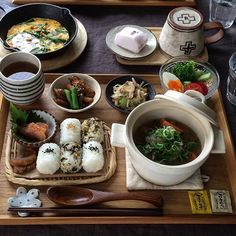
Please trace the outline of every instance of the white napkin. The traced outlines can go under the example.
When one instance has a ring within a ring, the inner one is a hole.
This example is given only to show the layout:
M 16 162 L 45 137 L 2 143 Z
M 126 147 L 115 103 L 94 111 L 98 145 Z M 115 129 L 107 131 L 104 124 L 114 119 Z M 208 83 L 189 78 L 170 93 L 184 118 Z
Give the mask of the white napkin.
M 195 172 L 192 176 L 183 182 L 179 184 L 171 186 L 161 186 L 153 184 L 145 180 L 137 173 L 132 164 L 130 160 L 130 156 L 127 150 L 128 149 L 125 150 L 126 156 L 126 185 L 128 190 L 156 190 L 160 189 L 165 190 L 185 190 L 202 189 L 204 188 L 203 183 L 201 176 L 200 169 Z

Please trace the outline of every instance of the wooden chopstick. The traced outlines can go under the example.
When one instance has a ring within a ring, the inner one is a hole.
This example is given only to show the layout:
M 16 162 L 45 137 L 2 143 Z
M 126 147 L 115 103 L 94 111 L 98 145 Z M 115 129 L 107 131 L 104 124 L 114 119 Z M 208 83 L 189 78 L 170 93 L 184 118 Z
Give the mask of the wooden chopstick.
M 59 215 L 67 215 L 88 216 L 158 216 L 163 215 L 162 210 L 163 209 L 153 208 L 88 208 L 84 209 L 80 208 L 65 208 L 51 207 L 47 208 L 43 207 L 38 208 L 16 207 L 12 207 L 8 208 L 9 213 L 10 212 L 14 212 L 35 213 L 49 213 Z

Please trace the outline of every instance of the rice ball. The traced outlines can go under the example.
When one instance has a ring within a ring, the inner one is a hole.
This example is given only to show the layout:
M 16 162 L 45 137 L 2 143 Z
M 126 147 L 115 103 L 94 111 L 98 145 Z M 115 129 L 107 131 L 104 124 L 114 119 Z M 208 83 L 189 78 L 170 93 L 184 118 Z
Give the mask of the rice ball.
M 59 169 L 60 165 L 60 148 L 57 144 L 53 143 L 45 143 L 47 144 L 43 144 L 39 149 L 36 164 L 36 169 L 42 174 L 53 174 Z
M 89 141 L 89 142 L 83 145 L 83 156 L 82 163 L 83 169 L 87 172 L 96 172 L 102 169 L 104 165 L 104 161 L 103 150 L 102 146 L 99 142 L 95 141 Z
M 60 125 L 60 143 L 61 145 L 64 144 L 71 142 L 75 142 L 79 144 L 81 144 L 81 124 L 79 120 L 75 118 L 67 118 L 69 119 L 65 119 Z
M 82 167 L 82 150 L 81 146 L 74 142 L 70 142 L 70 143 L 63 144 L 61 147 L 61 152 L 60 169 L 65 173 L 75 173 L 79 171 Z
M 91 141 L 96 141 L 100 143 L 101 143 L 104 141 L 104 137 L 103 122 L 98 119 L 99 118 L 93 117 L 91 118 L 85 119 L 81 125 L 82 135 L 82 139 L 84 143 Z

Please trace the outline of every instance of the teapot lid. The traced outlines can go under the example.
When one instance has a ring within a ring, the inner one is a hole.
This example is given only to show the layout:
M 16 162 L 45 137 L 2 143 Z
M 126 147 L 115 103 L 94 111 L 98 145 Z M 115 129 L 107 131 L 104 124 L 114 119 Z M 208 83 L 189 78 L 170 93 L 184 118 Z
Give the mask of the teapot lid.
M 215 111 L 213 110 L 204 103 L 201 102 L 195 98 L 192 97 L 183 93 L 171 90 L 169 90 L 163 95 L 161 95 L 159 94 L 154 97 L 157 98 L 165 99 L 171 102 L 177 103 L 180 105 L 186 106 L 189 108 L 194 110 L 198 113 L 205 117 L 209 122 L 215 126 L 218 126 L 217 117 Z
M 203 17 L 201 13 L 195 9 L 194 8 L 186 7 L 179 7 L 174 9 L 169 13 L 168 18 L 168 23 L 174 28 L 176 28 L 182 30 L 192 30 L 198 28 L 202 25 L 203 21 Z

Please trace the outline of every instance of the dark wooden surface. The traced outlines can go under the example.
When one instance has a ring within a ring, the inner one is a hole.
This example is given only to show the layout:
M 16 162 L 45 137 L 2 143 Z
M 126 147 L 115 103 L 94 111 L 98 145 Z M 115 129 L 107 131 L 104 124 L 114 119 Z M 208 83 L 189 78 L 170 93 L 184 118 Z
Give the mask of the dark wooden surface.
M 44 0 L 41 2 L 48 3 L 61 5 L 65 4 L 74 5 L 114 5 L 135 6 L 147 6 L 145 5 L 152 6 L 195 6 L 197 1 L 193 0 L 143 0 Z M 16 3 L 17 4 L 25 4 L 31 2 L 39 2 L 36 0 L 13 0 L 12 2 Z
M 163 25 L 166 19 L 167 14 L 173 8 L 169 7 L 121 7 L 69 6 L 73 14 L 83 23 L 87 30 L 89 39 L 88 44 L 86 49 L 80 58 L 70 65 L 54 72 L 71 72 L 94 73 L 128 73 L 157 74 L 159 71 L 159 67 L 153 66 L 127 66 L 121 65 L 116 62 L 115 57 L 107 48 L 105 44 L 105 37 L 107 32 L 114 26 L 125 24 L 135 24 L 143 26 L 159 27 Z M 174 225 L 124 225 L 106 225 L 102 226 L 94 225 L 73 225 L 69 226 L 63 225 L 58 226 L 5 226 L 0 228 L 0 235 L 14 235 L 24 233 L 24 235 L 73 235 L 77 234 L 82 235 L 109 235 L 112 233 L 116 235 L 153 235 L 154 233 L 158 235 L 235 235 L 236 227 L 225 225 L 216 225 L 212 226 L 208 225 L 201 226 L 197 225 L 188 226 L 182 225 L 178 226 Z M 221 78 L 220 87 L 227 116 L 231 132 L 233 137 L 234 145 L 236 144 L 236 108 L 229 103 L 226 98 L 226 83 L 228 71 L 228 61 L 230 56 L 236 49 L 236 25 L 234 24 L 230 29 L 226 30 L 224 39 L 215 44 L 208 46 L 209 58 L 209 62 L 217 68 Z M 208 10 L 209 0 L 197 0 L 197 7 L 202 13 L 206 21 L 208 21 Z M 14 6 L 7 0 L 0 0 L 0 6 Z

